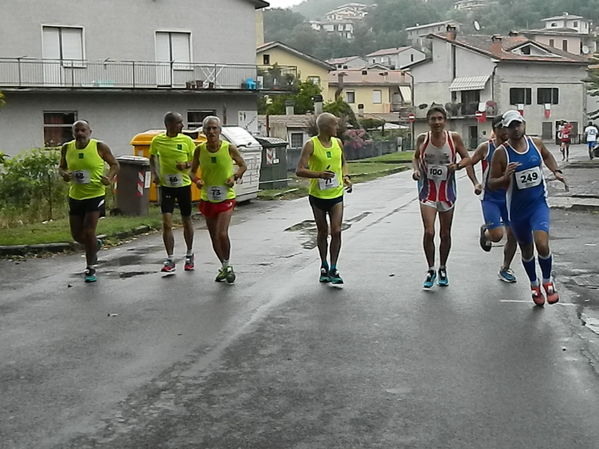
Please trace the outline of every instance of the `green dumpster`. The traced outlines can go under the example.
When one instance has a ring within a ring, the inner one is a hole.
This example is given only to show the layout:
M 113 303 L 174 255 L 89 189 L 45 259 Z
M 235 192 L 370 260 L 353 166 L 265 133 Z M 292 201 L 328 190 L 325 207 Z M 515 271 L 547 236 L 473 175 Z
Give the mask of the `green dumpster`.
M 288 142 L 280 138 L 257 136 L 256 139 L 262 147 L 262 158 L 260 170 L 260 174 L 259 189 L 278 189 L 288 187 L 287 156 L 286 154 Z

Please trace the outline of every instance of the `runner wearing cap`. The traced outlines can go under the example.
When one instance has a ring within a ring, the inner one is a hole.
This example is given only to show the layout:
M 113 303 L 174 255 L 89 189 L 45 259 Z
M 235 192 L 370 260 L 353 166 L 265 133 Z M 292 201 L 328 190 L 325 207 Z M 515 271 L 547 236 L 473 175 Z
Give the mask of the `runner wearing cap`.
M 461 138 L 457 133 L 444 130 L 447 123 L 447 114 L 444 108 L 440 106 L 432 106 L 427 113 L 427 120 L 431 131 L 418 135 L 413 160 L 413 179 L 418 181 L 418 188 L 420 203 L 420 211 L 424 227 L 423 246 L 429 269 L 423 286 L 426 290 L 432 288 L 437 277 L 435 269 L 435 222 L 438 214 L 440 227 L 440 265 L 438 271 L 438 286 L 449 286 L 446 264 L 451 246 L 451 230 L 457 191 L 456 190 L 455 171 L 470 165 L 470 158 Z M 458 153 L 462 157 L 458 163 L 456 156 Z
M 584 131 L 586 137 L 586 141 L 588 146 L 589 156 L 590 159 L 593 159 L 593 153 L 597 142 L 597 138 L 599 131 L 592 122 L 589 122 L 587 126 Z
M 547 192 L 542 169 L 543 162 L 557 179 L 565 184 L 565 180 L 555 159 L 540 139 L 525 136 L 525 121 L 518 111 L 512 110 L 503 113 L 503 127 L 507 129 L 508 140 L 494 151 L 488 185 L 490 189 L 507 188 L 506 200 L 510 224 L 521 250 L 522 262 L 531 284 L 532 299 L 536 305 L 542 306 L 545 301 L 536 272 L 534 252 L 536 246 L 539 264 L 542 272 L 542 283 L 549 305 L 560 301 L 552 276 L 552 256 L 549 244 L 550 213 L 546 198 Z
M 516 282 L 516 278 L 510 267 L 517 248 L 517 242 L 509 226 L 509 220 L 506 205 L 506 192 L 504 188 L 493 190 L 488 189 L 488 181 L 493 154 L 496 148 L 504 143 L 507 139 L 507 131 L 502 125 L 502 116 L 496 116 L 492 123 L 494 137 L 481 144 L 471 157 L 472 165 L 465 168 L 474 186 L 474 193 L 480 196 L 484 222 L 480 229 L 480 244 L 482 249 L 487 252 L 491 250 L 492 242 L 499 242 L 503 237 L 505 228 L 507 236 L 507 241 L 504 247 L 504 258 L 498 274 L 500 280 L 510 283 Z M 478 181 L 475 173 L 474 167 L 480 160 L 482 167 L 482 186 Z

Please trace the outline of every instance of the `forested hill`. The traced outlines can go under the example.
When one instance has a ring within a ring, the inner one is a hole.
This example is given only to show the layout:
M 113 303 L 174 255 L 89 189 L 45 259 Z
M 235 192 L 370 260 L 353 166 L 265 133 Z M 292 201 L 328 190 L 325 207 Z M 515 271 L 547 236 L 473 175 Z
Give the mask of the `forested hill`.
M 449 19 L 454 19 L 463 24 L 463 33 L 473 32 L 472 25 L 477 20 L 482 27 L 481 32 L 487 34 L 506 33 L 512 30 L 519 30 L 542 27 L 541 19 L 562 14 L 567 11 L 570 15 L 579 15 L 592 20 L 595 24 L 599 23 L 599 0 L 488 0 L 488 6 L 472 11 L 455 10 L 455 0 L 363 0 L 362 3 L 377 3 L 363 24 L 355 29 L 355 39 L 349 40 L 337 36 L 321 34 L 311 29 L 307 21 L 316 18 L 323 18 L 326 12 L 348 2 L 348 0 L 306 0 L 292 9 L 267 9 L 265 13 L 265 39 L 269 41 L 278 40 L 322 59 L 355 55 L 364 55 L 377 49 L 407 45 L 405 27 Z

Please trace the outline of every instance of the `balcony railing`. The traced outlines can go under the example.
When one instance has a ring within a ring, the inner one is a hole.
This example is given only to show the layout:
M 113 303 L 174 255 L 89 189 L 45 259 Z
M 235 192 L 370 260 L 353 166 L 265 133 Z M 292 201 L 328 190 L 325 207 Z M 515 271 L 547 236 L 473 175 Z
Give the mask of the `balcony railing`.
M 293 66 L 269 66 L 168 62 L 120 61 L 55 60 L 23 58 L 0 58 L 0 88 L 49 88 L 154 89 L 162 88 L 200 90 L 206 89 L 229 90 L 290 90 L 295 86 L 297 78 L 297 68 Z

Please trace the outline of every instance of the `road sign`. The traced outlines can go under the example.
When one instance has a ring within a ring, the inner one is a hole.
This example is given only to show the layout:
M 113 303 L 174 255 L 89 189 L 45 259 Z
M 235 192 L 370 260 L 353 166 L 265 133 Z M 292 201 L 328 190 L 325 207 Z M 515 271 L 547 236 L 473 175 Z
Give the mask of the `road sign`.
M 416 120 L 415 114 L 413 113 L 409 113 L 408 116 L 408 120 L 410 123 L 414 123 Z

